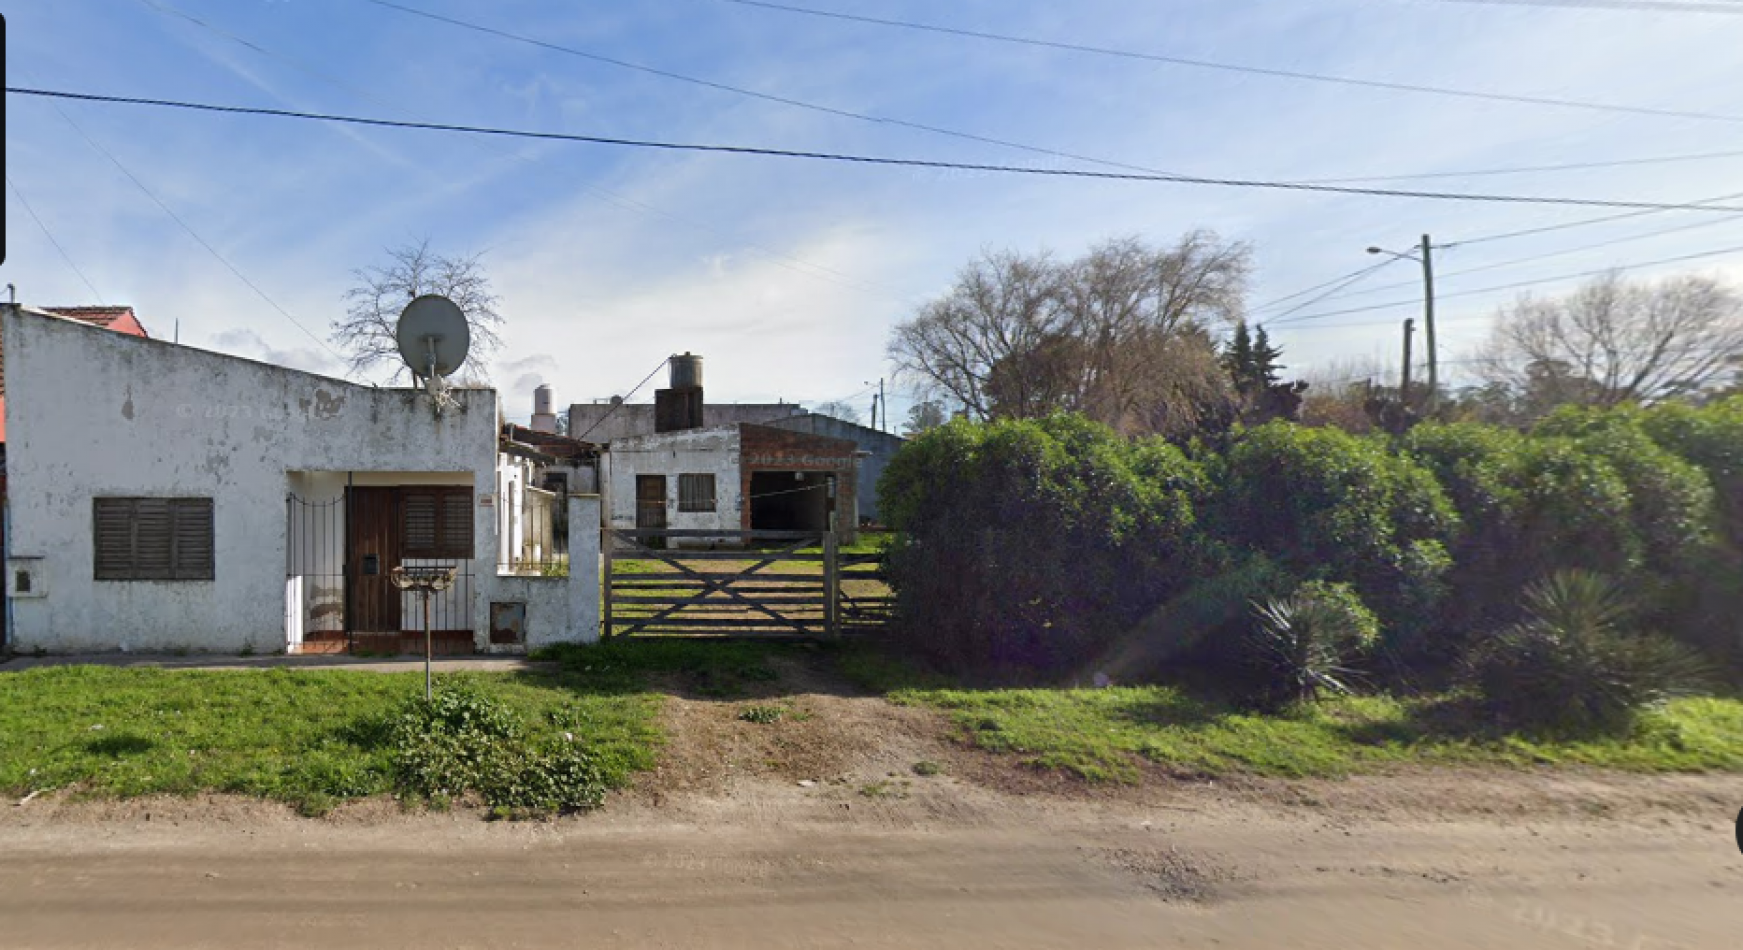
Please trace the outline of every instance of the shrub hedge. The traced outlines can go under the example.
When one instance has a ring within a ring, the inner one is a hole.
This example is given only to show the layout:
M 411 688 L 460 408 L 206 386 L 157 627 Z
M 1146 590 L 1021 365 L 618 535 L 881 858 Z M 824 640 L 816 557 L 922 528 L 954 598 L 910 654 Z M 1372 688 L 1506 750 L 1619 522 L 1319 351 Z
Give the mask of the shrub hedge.
M 1276 422 L 1234 433 L 1216 449 L 1127 439 L 1076 416 L 980 424 L 956 421 L 915 438 L 895 457 L 878 484 L 883 518 L 901 533 L 889 562 L 900 610 L 899 637 L 933 661 L 958 670 L 1076 671 L 1114 656 L 1206 656 L 1204 637 L 1228 638 L 1251 621 L 1251 599 L 1284 595 L 1303 582 L 1346 584 L 1381 621 L 1380 654 L 1426 673 L 1447 672 L 1478 636 L 1519 621 L 1526 586 L 1558 571 L 1583 570 L 1613 578 L 1639 600 L 1651 625 L 1743 671 L 1743 402 L 1743 397 L 1704 407 L 1562 411 L 1527 432 L 1469 423 L 1420 425 L 1398 439 Z

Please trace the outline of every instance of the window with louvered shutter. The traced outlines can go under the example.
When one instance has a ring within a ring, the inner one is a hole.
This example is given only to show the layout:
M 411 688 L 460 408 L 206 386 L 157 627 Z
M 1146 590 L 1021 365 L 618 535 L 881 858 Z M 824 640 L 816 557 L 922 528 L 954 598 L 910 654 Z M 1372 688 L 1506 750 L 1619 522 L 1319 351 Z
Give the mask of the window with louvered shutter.
M 171 500 L 171 516 L 173 535 L 173 566 L 174 580 L 211 580 L 215 578 L 215 566 L 213 500 L 208 498 L 186 498 Z
M 439 556 L 455 558 L 471 558 L 473 553 L 473 512 L 470 489 L 449 493 L 442 497 L 440 546 L 445 553 Z
M 473 511 L 470 488 L 405 489 L 402 497 L 403 527 L 403 555 L 408 558 L 467 559 L 474 557 Z
M 94 498 L 93 502 L 94 578 L 98 580 L 213 580 L 215 575 L 213 500 L 208 498 Z
M 434 493 L 408 493 L 403 496 L 403 520 L 404 528 L 403 549 L 406 556 L 421 557 L 436 557 L 439 507 Z

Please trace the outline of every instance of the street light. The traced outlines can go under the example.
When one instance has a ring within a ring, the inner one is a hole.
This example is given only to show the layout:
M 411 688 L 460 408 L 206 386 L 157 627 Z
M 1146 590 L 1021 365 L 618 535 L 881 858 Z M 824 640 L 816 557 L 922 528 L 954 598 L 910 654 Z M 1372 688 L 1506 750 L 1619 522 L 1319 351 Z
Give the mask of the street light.
M 888 428 L 888 407 L 884 395 L 884 379 L 880 378 L 875 384 L 865 380 L 864 385 L 868 387 L 875 385 L 878 390 L 873 399 L 872 428 L 882 431 Z M 881 428 L 878 423 L 880 406 L 882 410 L 884 424 Z
M 1434 294 L 1432 260 L 1432 245 L 1429 234 L 1421 236 L 1420 255 L 1392 251 L 1376 246 L 1366 248 L 1368 254 L 1385 254 L 1397 259 L 1413 260 L 1421 263 L 1424 277 L 1424 316 L 1428 371 L 1428 408 L 1432 411 L 1438 399 L 1438 357 L 1434 313 Z

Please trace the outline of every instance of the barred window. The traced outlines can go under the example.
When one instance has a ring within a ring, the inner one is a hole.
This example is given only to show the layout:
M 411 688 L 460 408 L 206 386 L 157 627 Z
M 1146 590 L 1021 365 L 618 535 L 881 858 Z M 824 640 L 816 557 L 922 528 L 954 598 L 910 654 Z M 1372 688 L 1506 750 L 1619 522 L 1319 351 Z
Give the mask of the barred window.
M 407 488 L 403 490 L 403 542 L 402 555 L 407 558 L 450 559 L 468 559 L 474 557 L 473 512 L 470 487 Z
M 190 498 L 97 497 L 93 499 L 94 559 L 93 576 L 95 580 L 215 580 L 213 498 Z
M 711 512 L 716 511 L 715 475 L 711 473 L 679 474 L 679 512 Z

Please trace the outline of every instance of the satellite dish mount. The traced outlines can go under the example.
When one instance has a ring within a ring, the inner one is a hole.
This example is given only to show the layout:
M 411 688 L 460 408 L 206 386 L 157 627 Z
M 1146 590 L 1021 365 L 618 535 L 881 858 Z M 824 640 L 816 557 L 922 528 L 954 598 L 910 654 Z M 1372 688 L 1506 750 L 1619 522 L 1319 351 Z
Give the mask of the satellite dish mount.
M 446 378 L 456 372 L 464 362 L 469 350 L 469 327 L 464 314 L 454 302 L 443 296 L 431 294 L 414 298 L 401 313 L 396 328 L 396 342 L 399 353 L 414 376 L 429 391 L 438 414 L 457 403 L 448 393 Z

